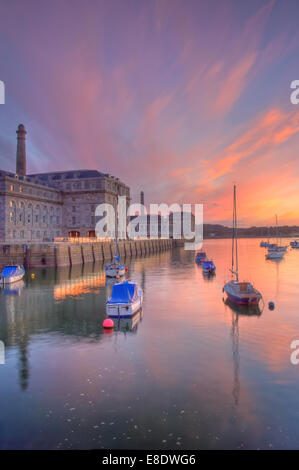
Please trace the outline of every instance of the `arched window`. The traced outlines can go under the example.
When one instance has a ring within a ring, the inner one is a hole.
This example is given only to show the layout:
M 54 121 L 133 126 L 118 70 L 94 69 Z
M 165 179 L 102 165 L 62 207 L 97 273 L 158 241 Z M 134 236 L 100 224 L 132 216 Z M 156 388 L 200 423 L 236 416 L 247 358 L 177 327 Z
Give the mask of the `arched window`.
M 16 205 L 14 201 L 12 199 L 9 203 L 9 219 L 10 223 L 16 224 Z
M 33 221 L 33 207 L 31 203 L 28 205 L 27 212 L 27 221 L 28 225 L 32 225 Z
M 40 224 L 41 220 L 41 209 L 39 205 L 37 205 L 35 209 L 35 222 L 36 224 Z
M 25 206 L 23 202 L 21 202 L 19 206 L 19 222 L 24 223 L 25 223 Z
M 53 225 L 54 223 L 54 209 L 52 206 L 50 209 L 50 224 Z
M 44 206 L 43 209 L 43 221 L 42 219 L 43 224 L 47 224 L 48 222 L 48 210 L 47 206 Z

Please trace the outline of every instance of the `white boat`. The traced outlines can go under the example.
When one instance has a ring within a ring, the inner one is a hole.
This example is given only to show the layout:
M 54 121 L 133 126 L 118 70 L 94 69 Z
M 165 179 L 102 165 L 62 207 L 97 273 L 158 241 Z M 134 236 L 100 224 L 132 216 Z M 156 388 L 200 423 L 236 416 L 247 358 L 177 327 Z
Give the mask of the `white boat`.
M 278 219 L 276 214 L 276 231 L 277 243 L 275 244 L 271 244 L 268 248 L 268 252 L 266 255 L 266 259 L 282 259 L 284 255 L 287 250 L 287 246 L 285 246 L 281 245 L 281 236 L 280 239 L 280 244 L 278 244 L 279 233 L 278 228 Z
M 236 197 L 236 185 L 234 185 L 233 208 L 233 224 L 232 247 L 232 263 L 231 274 L 236 278 L 231 280 L 224 285 L 223 290 L 227 295 L 228 301 L 238 304 L 247 305 L 258 304 L 262 296 L 260 292 L 248 281 L 239 281 L 238 264 L 238 255 L 237 220 Z
M 268 251 L 268 253 L 266 255 L 266 259 L 282 259 L 284 256 L 285 252 L 281 250 L 270 250 L 272 251 Z
M 121 264 L 118 256 L 114 256 L 114 262 L 105 265 L 105 273 L 107 277 L 114 278 L 120 277 L 125 275 L 126 269 L 125 265 Z
M 9 265 L 4 267 L 1 273 L 0 280 L 0 282 L 2 285 L 14 283 L 19 281 L 23 278 L 25 274 L 25 270 L 23 266 L 21 265 Z
M 288 247 L 286 246 L 273 244 L 269 246 L 268 249 L 269 252 L 274 251 L 286 252 Z
M 106 312 L 109 317 L 124 318 L 131 317 L 142 308 L 143 294 L 142 288 L 138 284 L 134 282 L 129 281 L 125 281 L 113 285 L 111 297 L 109 297 L 106 303 Z

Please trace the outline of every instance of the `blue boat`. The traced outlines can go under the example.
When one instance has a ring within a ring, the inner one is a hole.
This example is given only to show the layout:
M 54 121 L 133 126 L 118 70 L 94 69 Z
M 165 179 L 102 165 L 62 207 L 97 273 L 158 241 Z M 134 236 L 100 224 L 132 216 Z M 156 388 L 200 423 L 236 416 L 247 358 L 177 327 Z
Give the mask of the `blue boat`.
M 202 263 L 206 258 L 206 254 L 203 250 L 202 252 L 197 252 L 195 259 L 196 262 L 198 263 Z
M 136 313 L 140 310 L 142 306 L 143 296 L 143 292 L 141 287 L 137 283 L 129 281 L 125 281 L 113 285 L 111 297 L 107 299 L 106 306 L 106 312 L 109 317 L 124 318 L 132 317 Z
M 216 269 L 216 267 L 213 261 L 211 260 L 204 260 L 202 263 L 202 268 L 204 272 L 209 273 L 214 273 Z
M 297 240 L 290 242 L 290 246 L 293 248 L 299 248 L 299 241 Z
M 1 273 L 0 278 L 0 283 L 4 285 L 4 284 L 8 284 L 13 283 L 19 281 L 23 278 L 25 274 L 25 270 L 23 266 L 21 265 L 12 265 L 10 266 L 5 266 Z

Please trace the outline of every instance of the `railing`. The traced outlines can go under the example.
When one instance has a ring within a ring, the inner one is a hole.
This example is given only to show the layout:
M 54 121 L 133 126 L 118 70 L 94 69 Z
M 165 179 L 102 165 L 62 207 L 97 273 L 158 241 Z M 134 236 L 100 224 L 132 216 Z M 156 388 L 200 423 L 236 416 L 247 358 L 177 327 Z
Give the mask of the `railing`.
M 108 238 L 87 237 L 55 237 L 54 239 L 54 243 L 62 243 L 60 242 L 67 243 L 94 243 L 113 242 L 114 240 L 115 239 L 106 237 Z M 133 239 L 118 239 L 119 242 L 126 241 L 138 241 L 153 240 L 168 239 L 166 236 L 165 238 L 161 237 L 156 239 L 137 237 Z

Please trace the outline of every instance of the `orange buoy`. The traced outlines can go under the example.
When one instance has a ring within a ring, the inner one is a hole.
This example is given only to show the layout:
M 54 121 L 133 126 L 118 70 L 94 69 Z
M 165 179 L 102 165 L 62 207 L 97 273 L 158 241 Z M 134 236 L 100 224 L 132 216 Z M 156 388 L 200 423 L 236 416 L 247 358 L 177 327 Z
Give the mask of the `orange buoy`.
M 103 324 L 103 328 L 106 329 L 112 329 L 114 327 L 114 323 L 112 319 L 108 318 L 104 320 Z

